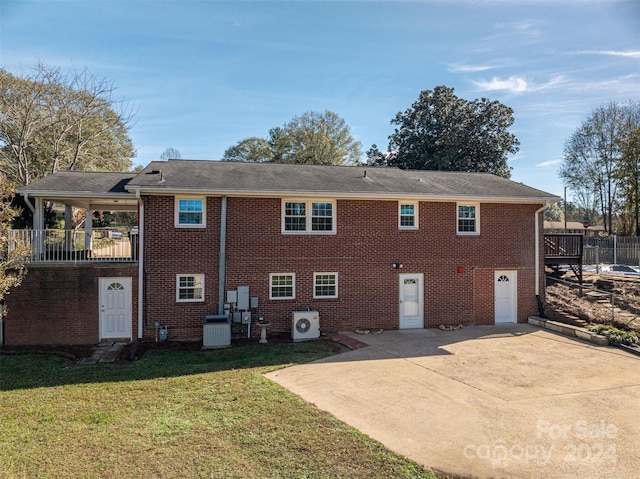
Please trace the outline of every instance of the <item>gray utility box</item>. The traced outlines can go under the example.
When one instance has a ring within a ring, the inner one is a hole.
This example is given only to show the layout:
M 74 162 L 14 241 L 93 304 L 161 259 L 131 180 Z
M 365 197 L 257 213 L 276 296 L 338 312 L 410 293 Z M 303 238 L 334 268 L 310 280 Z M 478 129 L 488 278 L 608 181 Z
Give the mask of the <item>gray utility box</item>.
M 204 319 L 203 332 L 203 348 L 218 348 L 230 346 L 231 342 L 231 325 L 227 316 L 228 315 L 206 315 Z

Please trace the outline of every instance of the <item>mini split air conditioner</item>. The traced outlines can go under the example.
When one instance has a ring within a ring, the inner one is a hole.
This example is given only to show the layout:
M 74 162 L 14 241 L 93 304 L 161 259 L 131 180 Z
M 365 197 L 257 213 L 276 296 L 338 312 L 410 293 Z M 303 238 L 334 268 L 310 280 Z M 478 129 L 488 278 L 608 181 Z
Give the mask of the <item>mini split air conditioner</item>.
M 320 338 L 319 319 L 319 313 L 316 311 L 301 311 L 292 313 L 292 337 L 294 342 L 316 339 Z

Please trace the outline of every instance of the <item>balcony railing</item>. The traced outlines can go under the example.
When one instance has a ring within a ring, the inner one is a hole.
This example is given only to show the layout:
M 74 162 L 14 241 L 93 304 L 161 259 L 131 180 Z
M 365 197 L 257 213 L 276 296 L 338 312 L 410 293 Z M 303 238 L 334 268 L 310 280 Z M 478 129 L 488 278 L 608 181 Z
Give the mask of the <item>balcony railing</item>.
M 549 259 L 550 258 L 581 258 L 583 251 L 583 236 L 576 234 L 545 234 L 545 258 Z
M 9 254 L 27 249 L 29 262 L 69 262 L 73 263 L 82 262 L 126 262 L 137 261 L 138 245 L 138 237 L 136 229 L 94 229 L 89 232 L 83 229 L 70 231 L 53 229 L 37 230 L 11 230 L 9 234 Z

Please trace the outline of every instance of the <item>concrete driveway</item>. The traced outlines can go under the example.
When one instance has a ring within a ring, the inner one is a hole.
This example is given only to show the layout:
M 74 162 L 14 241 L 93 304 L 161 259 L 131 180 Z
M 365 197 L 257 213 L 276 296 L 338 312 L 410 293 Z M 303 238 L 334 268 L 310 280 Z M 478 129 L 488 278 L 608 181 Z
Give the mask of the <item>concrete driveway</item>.
M 273 372 L 267 376 L 301 397 L 379 441 L 389 448 L 427 467 L 446 472 L 483 478 L 636 478 L 640 476 L 640 357 L 613 347 L 600 347 L 526 324 L 502 326 L 470 327 L 448 332 L 436 329 L 392 331 L 364 336 L 346 333 L 370 346 L 313 362 Z

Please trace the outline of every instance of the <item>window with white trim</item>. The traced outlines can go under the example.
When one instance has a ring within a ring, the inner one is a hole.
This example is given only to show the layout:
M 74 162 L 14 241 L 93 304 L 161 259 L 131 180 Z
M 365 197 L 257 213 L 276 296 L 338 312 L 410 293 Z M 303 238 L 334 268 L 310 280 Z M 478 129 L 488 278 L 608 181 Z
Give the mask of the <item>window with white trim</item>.
M 176 277 L 176 302 L 204 302 L 204 274 L 178 274 Z
M 480 231 L 479 227 L 480 215 L 480 206 L 476 203 L 457 203 L 457 235 L 478 235 Z
M 282 232 L 289 234 L 334 234 L 336 230 L 335 220 L 336 202 L 331 200 L 282 200 Z
M 270 276 L 270 299 L 295 299 L 295 273 L 272 273 Z
M 175 197 L 175 227 L 182 227 L 201 228 L 206 226 L 206 199 L 202 197 Z
M 314 273 L 314 291 L 313 298 L 338 298 L 338 273 Z
M 399 202 L 399 229 L 418 229 L 418 202 Z

